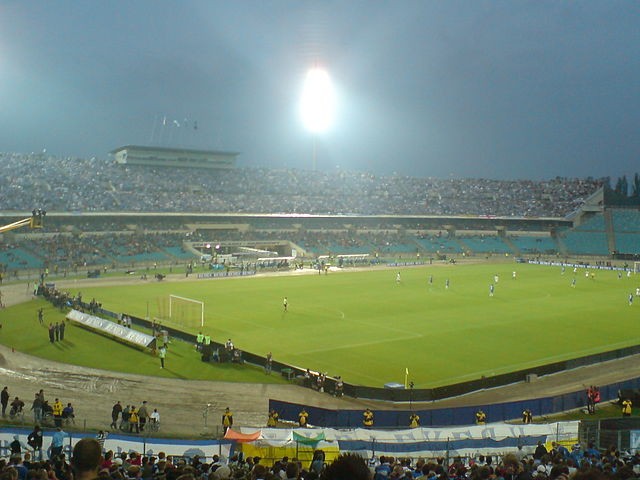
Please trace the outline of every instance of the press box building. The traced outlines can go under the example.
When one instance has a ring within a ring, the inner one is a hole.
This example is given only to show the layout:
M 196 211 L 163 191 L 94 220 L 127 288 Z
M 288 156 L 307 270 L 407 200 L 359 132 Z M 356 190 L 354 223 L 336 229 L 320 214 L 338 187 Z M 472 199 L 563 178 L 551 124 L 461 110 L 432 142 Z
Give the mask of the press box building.
M 116 163 L 122 164 L 153 166 L 202 168 L 221 169 L 228 169 L 235 168 L 238 152 L 231 152 L 208 150 L 197 150 L 178 148 L 152 147 L 130 145 L 117 148 L 110 153 L 114 156 Z

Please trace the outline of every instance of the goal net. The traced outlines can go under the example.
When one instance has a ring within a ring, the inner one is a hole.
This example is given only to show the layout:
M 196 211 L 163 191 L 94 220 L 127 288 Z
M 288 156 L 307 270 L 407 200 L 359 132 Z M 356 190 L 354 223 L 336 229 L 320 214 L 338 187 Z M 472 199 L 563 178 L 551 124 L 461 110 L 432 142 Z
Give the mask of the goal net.
M 184 297 L 170 294 L 168 299 L 158 299 L 158 318 L 169 320 L 174 323 L 190 327 L 204 327 L 204 302 L 199 300 Z
M 640 262 L 638 262 L 634 261 L 633 270 L 634 273 L 636 274 L 640 273 Z

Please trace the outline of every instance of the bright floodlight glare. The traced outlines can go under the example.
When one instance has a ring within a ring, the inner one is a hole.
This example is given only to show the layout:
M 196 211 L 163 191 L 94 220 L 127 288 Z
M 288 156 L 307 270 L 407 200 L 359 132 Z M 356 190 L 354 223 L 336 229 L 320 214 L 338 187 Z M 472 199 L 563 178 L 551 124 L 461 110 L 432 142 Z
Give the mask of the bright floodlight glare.
M 327 72 L 319 68 L 313 68 L 307 75 L 302 94 L 300 106 L 300 111 L 303 123 L 307 129 L 314 133 L 322 133 L 329 129 L 333 120 L 335 105 L 335 97 L 330 78 Z

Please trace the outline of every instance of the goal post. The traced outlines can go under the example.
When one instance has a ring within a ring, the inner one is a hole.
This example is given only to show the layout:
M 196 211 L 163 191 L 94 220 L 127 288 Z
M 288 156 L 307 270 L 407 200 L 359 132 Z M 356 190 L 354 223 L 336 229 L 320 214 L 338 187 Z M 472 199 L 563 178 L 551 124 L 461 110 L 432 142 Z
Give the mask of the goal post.
M 634 261 L 633 267 L 633 271 L 635 275 L 636 274 L 640 273 L 640 262 Z
M 169 295 L 168 314 L 168 319 L 174 322 L 191 326 L 204 326 L 204 302 L 199 300 L 189 298 L 171 294 Z

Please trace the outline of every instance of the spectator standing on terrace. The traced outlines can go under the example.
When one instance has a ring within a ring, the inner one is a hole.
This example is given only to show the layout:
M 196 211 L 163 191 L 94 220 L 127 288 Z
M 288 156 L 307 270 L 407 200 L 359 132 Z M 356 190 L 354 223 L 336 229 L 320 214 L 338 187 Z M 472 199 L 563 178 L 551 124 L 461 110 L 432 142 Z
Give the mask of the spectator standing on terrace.
M 0 403 L 2 407 L 2 417 L 6 417 L 6 411 L 8 404 L 10 396 L 9 392 L 8 391 L 8 386 L 5 386 L 0 394 Z
M 34 459 L 41 461 L 43 457 L 42 451 L 43 441 L 43 432 L 37 424 L 27 438 L 27 444 L 33 449 L 34 453 Z M 37 452 L 37 458 L 35 457 Z
M 128 431 L 129 425 L 130 414 L 131 410 L 131 406 L 130 405 L 126 405 L 124 409 L 122 411 L 122 420 L 120 424 L 120 429 L 124 431 Z
M 26 445 L 20 440 L 19 435 L 13 435 L 13 440 L 9 445 L 11 455 L 12 455 L 16 454 L 21 455 L 23 447 L 27 451 L 27 445 Z
M 523 424 L 528 424 L 532 423 L 532 413 L 530 409 L 526 409 L 523 411 L 522 418 Z
M 374 473 L 374 480 L 383 480 L 388 478 L 393 470 L 391 466 L 391 462 L 393 461 L 393 458 L 389 459 L 388 457 L 381 455 L 379 459 L 379 465 L 375 466 Z
M 138 414 L 139 428 L 140 432 L 143 432 L 149 415 L 147 407 L 147 401 L 143 401 L 142 404 L 137 413 Z
M 15 480 L 26 480 L 28 473 L 28 469 L 23 463 L 21 454 L 12 454 L 9 460 L 8 467 L 5 471 L 3 468 L 3 478 Z M 28 452 L 25 455 L 26 458 L 29 455 Z M 6 473 L 10 473 L 7 477 Z
M 65 438 L 69 437 L 69 434 L 63 431 L 61 427 L 57 427 L 55 432 L 53 434 L 51 442 L 50 453 L 50 459 L 54 459 L 58 457 L 62 452 Z
M 622 401 L 621 406 L 622 404 L 622 416 L 625 417 L 630 417 L 632 413 L 632 401 L 627 398 Z
M 487 424 L 486 423 L 487 417 L 485 413 L 482 409 L 480 409 L 476 412 L 475 416 L 476 424 L 481 425 Z
M 111 415 L 112 421 L 110 425 L 111 429 L 117 429 L 117 422 L 119 417 L 123 410 L 122 406 L 120 401 L 117 401 L 112 408 L 112 412 Z
M 43 403 L 40 394 L 36 393 L 33 400 L 31 408 L 33 412 L 34 418 L 34 424 L 38 424 L 42 421 L 43 407 Z
M 537 444 L 536 448 L 533 455 L 534 459 L 539 460 L 543 458 L 544 456 L 548 454 L 548 452 L 542 441 L 538 441 Z

